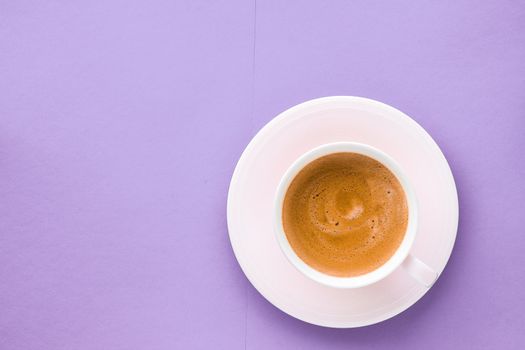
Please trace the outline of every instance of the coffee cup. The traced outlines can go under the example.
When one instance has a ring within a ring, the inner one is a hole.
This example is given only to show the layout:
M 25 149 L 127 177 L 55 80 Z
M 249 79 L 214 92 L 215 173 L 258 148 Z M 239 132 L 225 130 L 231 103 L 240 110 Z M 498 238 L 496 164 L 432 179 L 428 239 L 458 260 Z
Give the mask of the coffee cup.
M 351 142 L 338 142 L 321 145 L 307 152 L 294 161 L 282 177 L 276 192 L 274 206 L 274 217 L 276 238 L 283 253 L 292 265 L 309 279 L 330 287 L 341 288 L 360 288 L 377 282 L 385 278 L 397 269 L 401 267 L 416 280 L 426 287 L 430 287 L 439 276 L 433 269 L 411 254 L 411 250 L 418 231 L 418 210 L 416 194 L 409 180 L 395 160 L 383 151 L 366 144 Z M 368 157 L 378 162 L 394 175 L 402 189 L 406 203 L 407 216 L 406 227 L 403 226 L 404 234 L 399 244 L 391 256 L 379 266 L 371 271 L 353 276 L 337 276 L 320 271 L 301 259 L 290 243 L 283 224 L 283 206 L 288 189 L 296 177 L 306 166 L 323 157 L 342 153 L 351 153 Z

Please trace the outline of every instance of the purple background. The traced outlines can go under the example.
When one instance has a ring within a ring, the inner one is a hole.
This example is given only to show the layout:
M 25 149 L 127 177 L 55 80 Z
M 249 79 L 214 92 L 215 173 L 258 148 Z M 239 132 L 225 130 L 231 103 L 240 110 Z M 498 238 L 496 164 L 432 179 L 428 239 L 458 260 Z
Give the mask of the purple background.
M 525 3 L 517 1 L 257 1 L 76 1 L 2 1 L 0 8 L 0 349 L 375 349 L 524 348 L 525 311 L 525 242 L 521 220 L 524 214 L 525 138 Z M 386 322 L 361 329 L 333 330 L 302 323 L 271 306 L 247 281 L 234 258 L 227 235 L 225 211 L 228 184 L 237 159 L 255 132 L 282 110 L 305 100 L 326 95 L 359 95 L 381 100 L 406 112 L 428 130 L 446 154 L 457 181 L 461 209 L 458 239 L 448 267 L 433 289 L 409 310 Z

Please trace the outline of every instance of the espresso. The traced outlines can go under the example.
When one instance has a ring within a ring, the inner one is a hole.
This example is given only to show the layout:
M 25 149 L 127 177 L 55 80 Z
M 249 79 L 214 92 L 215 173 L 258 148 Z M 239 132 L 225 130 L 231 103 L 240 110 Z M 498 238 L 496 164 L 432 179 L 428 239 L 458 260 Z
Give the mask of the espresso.
M 381 163 L 367 156 L 355 153 L 335 153 L 314 160 L 302 169 L 293 180 L 286 193 L 282 213 L 283 229 L 292 248 L 302 260 L 316 270 L 333 276 L 348 277 L 361 275 L 375 270 L 391 258 L 400 245 L 404 237 L 408 222 L 408 209 L 406 197 L 402 187 L 395 175 Z

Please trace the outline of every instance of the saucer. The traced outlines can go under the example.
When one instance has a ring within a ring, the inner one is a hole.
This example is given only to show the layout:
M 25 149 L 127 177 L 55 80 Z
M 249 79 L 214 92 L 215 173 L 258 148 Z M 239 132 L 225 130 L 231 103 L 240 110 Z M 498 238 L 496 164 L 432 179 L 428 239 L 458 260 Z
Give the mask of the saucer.
M 289 262 L 281 250 L 273 232 L 273 215 L 274 195 L 281 177 L 292 163 L 304 153 L 322 144 L 345 141 L 365 143 L 384 151 L 397 161 L 414 187 L 418 201 L 418 234 L 410 252 L 439 274 L 443 271 L 452 251 L 456 236 L 458 221 L 458 198 L 453 176 L 444 155 L 429 134 L 411 118 L 394 108 L 376 101 L 359 97 L 336 96 L 316 99 L 295 106 L 283 112 L 262 128 L 249 144 L 240 158 L 233 174 L 228 195 L 227 217 L 230 240 L 236 257 L 242 269 L 255 288 L 271 303 L 289 315 L 309 323 L 333 328 L 351 328 L 373 324 L 395 316 L 408 308 L 423 296 L 429 289 L 416 281 L 401 267 L 381 281 L 359 289 L 340 289 L 324 286 L 307 278 Z

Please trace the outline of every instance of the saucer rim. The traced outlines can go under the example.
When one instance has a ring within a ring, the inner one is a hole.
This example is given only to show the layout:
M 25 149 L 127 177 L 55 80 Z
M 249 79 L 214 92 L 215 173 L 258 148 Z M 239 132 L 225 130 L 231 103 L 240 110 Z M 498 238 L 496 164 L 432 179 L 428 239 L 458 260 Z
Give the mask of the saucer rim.
M 271 299 L 265 294 L 276 294 L 274 293 L 266 293 L 261 292 L 263 283 L 255 279 L 247 269 L 248 264 L 241 256 L 238 249 L 241 249 L 232 237 L 233 227 L 233 200 L 239 175 L 242 167 L 255 148 L 281 121 L 303 109 L 326 105 L 326 109 L 336 108 L 335 104 L 348 104 L 344 107 L 357 107 L 349 104 L 367 104 L 375 108 L 386 110 L 389 116 L 394 115 L 403 119 L 402 123 L 411 123 L 418 131 L 422 140 L 428 143 L 434 150 L 434 156 L 439 156 L 447 174 L 448 182 L 450 187 L 449 192 L 453 196 L 451 204 L 453 207 L 451 211 L 454 216 L 450 218 L 453 224 L 453 231 L 451 228 L 451 240 L 446 250 L 442 254 L 447 257 L 442 267 L 436 271 L 439 278 L 449 262 L 457 237 L 457 232 L 459 221 L 459 203 L 457 189 L 452 171 L 448 162 L 442 151 L 430 134 L 418 123 L 400 110 L 379 101 L 359 96 L 328 96 L 309 100 L 293 106 L 280 113 L 261 128 L 250 141 L 239 158 L 236 165 L 229 185 L 227 201 L 227 218 L 228 234 L 234 254 L 245 276 L 259 293 L 271 304 L 285 313 L 306 323 L 332 328 L 358 328 L 378 323 L 396 316 L 409 308 L 422 298 L 432 287 L 423 289 L 414 287 L 403 296 L 404 302 L 374 317 L 370 317 L 365 321 L 338 321 L 328 320 L 324 317 L 317 317 L 314 321 L 303 315 L 312 315 L 311 311 L 305 310 L 298 305 L 285 304 L 277 298 Z M 396 300 L 381 308 L 388 309 L 400 300 Z M 274 290 L 272 286 L 265 286 L 267 290 Z

